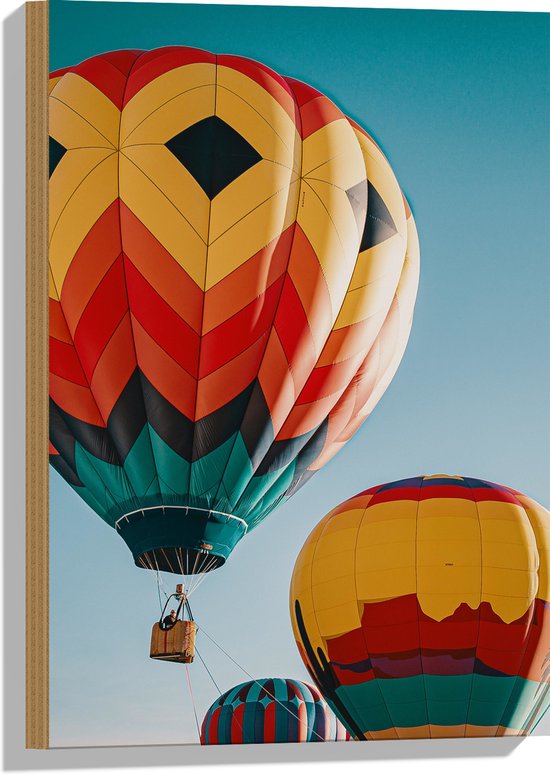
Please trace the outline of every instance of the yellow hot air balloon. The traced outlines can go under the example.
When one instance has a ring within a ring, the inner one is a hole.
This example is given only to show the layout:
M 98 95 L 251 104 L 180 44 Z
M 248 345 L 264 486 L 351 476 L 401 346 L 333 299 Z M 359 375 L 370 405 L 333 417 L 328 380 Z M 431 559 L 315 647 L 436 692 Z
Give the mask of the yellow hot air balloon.
M 350 732 L 359 739 L 523 735 L 531 732 L 550 705 L 550 513 L 543 507 L 518 491 L 482 480 L 457 476 L 423 476 L 374 487 L 337 506 L 315 528 L 300 551 L 294 570 L 290 593 L 292 623 L 299 651 L 314 681 Z

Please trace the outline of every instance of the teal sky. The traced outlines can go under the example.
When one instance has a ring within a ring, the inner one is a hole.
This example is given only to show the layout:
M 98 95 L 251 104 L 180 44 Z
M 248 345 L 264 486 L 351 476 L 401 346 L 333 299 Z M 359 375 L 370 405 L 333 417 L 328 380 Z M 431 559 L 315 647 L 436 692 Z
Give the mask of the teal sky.
M 415 214 L 421 245 L 421 279 L 411 340 L 398 374 L 372 416 L 341 453 L 291 500 L 239 544 L 227 565 L 207 578 L 191 599 L 198 624 L 255 677 L 278 676 L 308 679 L 293 642 L 288 612 L 288 588 L 295 558 L 311 529 L 331 507 L 368 486 L 400 478 L 438 472 L 479 477 L 515 487 L 550 506 L 550 14 L 75 2 L 50 0 L 50 66 L 54 70 L 111 49 L 187 45 L 251 57 L 322 90 L 374 136 L 387 154 Z M 124 543 L 51 471 L 51 730 L 53 746 L 197 742 L 197 732 L 183 667 L 148 659 L 150 628 L 158 613 L 157 587 L 152 575 L 136 568 Z M 222 691 L 248 678 L 200 632 L 197 646 Z M 199 722 L 218 693 L 199 660 L 190 669 Z M 536 732 L 550 733 L 548 715 Z M 166 574 L 167 588 L 175 582 Z

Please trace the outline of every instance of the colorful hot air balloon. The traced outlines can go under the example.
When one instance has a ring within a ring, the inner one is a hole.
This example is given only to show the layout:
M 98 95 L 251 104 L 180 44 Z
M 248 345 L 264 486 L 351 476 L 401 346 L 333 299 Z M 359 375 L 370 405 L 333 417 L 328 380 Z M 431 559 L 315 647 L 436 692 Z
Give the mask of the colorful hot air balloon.
M 295 564 L 290 595 L 292 621 L 299 652 L 318 687 L 352 734 L 359 739 L 523 735 L 531 732 L 550 704 L 550 596 L 550 513 L 532 499 L 510 488 L 475 479 L 441 475 L 414 478 L 374 487 L 339 505 L 320 522 L 308 538 Z
M 315 473 L 359 427 L 383 393 L 400 362 L 409 334 L 418 280 L 419 252 L 414 220 L 386 158 L 369 135 L 316 90 L 247 59 L 182 47 L 148 51 L 113 51 L 51 74 L 49 83 L 50 149 L 50 449 L 52 465 L 87 503 L 126 540 L 138 566 L 193 573 L 222 565 L 242 536 Z
M 277 678 L 265 678 L 240 684 L 220 696 L 212 705 L 206 714 L 202 724 L 201 741 L 202 745 L 255 743 L 349 741 L 349 734 L 327 705 L 316 688 L 297 680 Z

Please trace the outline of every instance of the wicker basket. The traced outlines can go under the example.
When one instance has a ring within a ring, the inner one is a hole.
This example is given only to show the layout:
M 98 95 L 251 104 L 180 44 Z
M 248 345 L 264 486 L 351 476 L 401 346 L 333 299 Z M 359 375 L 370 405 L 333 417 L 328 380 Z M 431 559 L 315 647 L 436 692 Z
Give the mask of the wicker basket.
M 178 620 L 170 629 L 162 629 L 159 623 L 155 623 L 152 629 L 151 640 L 150 657 L 155 659 L 171 661 L 181 663 L 192 663 L 194 659 L 195 645 L 196 624 L 192 621 L 187 621 Z

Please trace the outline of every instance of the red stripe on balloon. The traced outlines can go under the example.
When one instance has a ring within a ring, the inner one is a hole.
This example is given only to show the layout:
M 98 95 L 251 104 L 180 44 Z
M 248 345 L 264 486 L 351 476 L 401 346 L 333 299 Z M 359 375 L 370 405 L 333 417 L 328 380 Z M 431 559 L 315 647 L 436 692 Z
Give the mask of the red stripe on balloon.
M 211 715 L 208 721 L 208 744 L 218 744 L 219 740 L 219 722 L 221 711 L 221 707 L 217 707 Z
M 308 742 L 308 730 L 307 713 L 307 709 L 304 701 L 301 701 L 297 708 L 298 722 L 298 742 Z
M 323 94 L 313 87 L 299 80 L 287 76 L 285 79 L 287 83 L 292 90 L 294 97 L 300 108 L 320 96 L 324 96 Z
M 74 334 L 80 319 L 91 297 L 113 264 L 120 258 L 121 250 L 119 212 L 118 198 L 111 203 L 94 224 L 80 245 L 71 262 L 61 288 L 59 288 L 61 305 L 70 331 Z
M 50 336 L 60 341 L 67 343 L 72 343 L 72 338 L 68 329 L 66 321 L 59 301 L 50 297 L 49 300 L 49 330 Z
M 304 140 L 317 131 L 327 125 L 337 120 L 341 120 L 345 118 L 344 114 L 328 99 L 324 95 L 320 95 L 300 107 L 300 114 L 302 126 L 302 137 Z
M 128 310 L 123 259 L 120 255 L 108 271 L 97 287 L 81 316 L 79 323 L 74 335 L 74 342 L 81 362 L 86 375 L 90 379 L 101 356 L 118 325 Z
M 269 743 L 276 742 L 276 710 L 277 706 L 275 701 L 271 701 L 265 708 L 264 713 L 264 742 Z
M 216 56 L 206 51 L 197 48 L 187 47 L 170 46 L 157 49 L 143 53 L 135 64 L 129 77 L 124 98 L 123 107 L 127 104 L 142 88 L 170 70 L 197 63 L 204 63 L 215 64 Z
M 218 58 L 218 65 L 228 67 L 245 75 L 258 84 L 277 101 L 298 127 L 299 119 L 293 92 L 289 86 L 287 80 L 262 63 L 249 59 L 237 56 L 221 55 Z
M 290 366 L 298 356 L 303 357 L 306 352 L 309 359 L 313 358 L 315 351 L 313 340 L 309 327 L 309 323 L 295 286 L 288 274 L 282 290 L 279 308 L 284 310 L 284 314 L 278 314 L 274 324 L 287 359 Z
M 166 302 L 147 281 L 147 280 L 125 256 L 125 267 L 128 296 L 132 313 L 152 339 L 192 376 L 197 377 L 199 350 L 199 336 Z
M 240 744 L 244 743 L 244 734 L 243 730 L 244 726 L 244 718 L 245 704 L 243 702 L 234 708 L 231 724 L 231 743 Z
M 195 331 L 200 332 L 203 302 L 203 292 L 173 257 L 124 203 L 120 200 L 120 223 L 123 237 L 125 260 L 131 262 L 135 268 L 174 311 Z
M 84 374 L 75 349 L 72 343 L 64 343 L 50 336 L 49 341 L 49 369 L 51 373 L 79 385 L 86 386 L 88 382 Z
M 100 91 L 121 111 L 128 74 L 121 71 L 123 64 L 127 71 L 140 54 L 140 51 L 132 51 L 127 53 L 126 58 L 113 56 L 110 62 L 108 57 L 98 56 L 86 60 L 69 71 L 85 79 Z M 121 52 L 113 52 L 116 54 Z
M 268 332 L 271 328 L 285 277 L 281 276 L 265 292 L 227 320 L 202 337 L 199 379 L 216 370 L 252 345 L 259 337 Z

